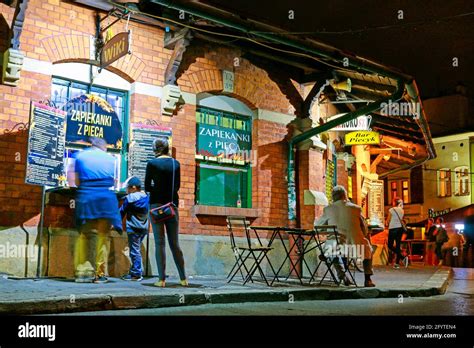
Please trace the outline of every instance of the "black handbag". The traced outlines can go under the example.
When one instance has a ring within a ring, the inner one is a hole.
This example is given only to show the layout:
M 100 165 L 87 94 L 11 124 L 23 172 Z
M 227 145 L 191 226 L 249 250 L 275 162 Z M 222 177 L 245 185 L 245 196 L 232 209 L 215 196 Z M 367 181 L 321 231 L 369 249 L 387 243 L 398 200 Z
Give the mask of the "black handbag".
M 161 206 L 154 208 L 150 210 L 150 216 L 153 223 L 160 223 L 171 219 L 175 217 L 177 208 L 173 202 L 169 202 Z M 174 193 L 175 171 L 175 161 L 176 160 L 172 159 L 173 169 L 172 181 L 171 194 L 171 199 L 173 200 Z

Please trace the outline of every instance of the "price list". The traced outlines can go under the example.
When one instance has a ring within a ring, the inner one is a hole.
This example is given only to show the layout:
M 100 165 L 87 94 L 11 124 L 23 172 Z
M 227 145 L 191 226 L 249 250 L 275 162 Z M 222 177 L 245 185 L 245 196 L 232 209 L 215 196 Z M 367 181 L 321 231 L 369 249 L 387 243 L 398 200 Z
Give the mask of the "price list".
M 66 114 L 64 111 L 47 106 L 36 102 L 32 102 L 31 106 L 27 161 L 26 174 L 25 182 L 30 184 L 53 187 L 58 186 L 58 181 L 64 170 L 64 155 L 66 124 Z
M 172 133 L 171 128 L 166 127 L 136 124 L 132 124 L 131 129 L 131 144 L 129 154 L 129 177 L 136 176 L 140 178 L 144 184 L 144 182 L 147 162 L 152 159 L 155 158 L 153 150 L 153 143 L 156 138 L 161 137 L 167 138 L 170 143 L 170 150 L 171 148 L 171 139 Z

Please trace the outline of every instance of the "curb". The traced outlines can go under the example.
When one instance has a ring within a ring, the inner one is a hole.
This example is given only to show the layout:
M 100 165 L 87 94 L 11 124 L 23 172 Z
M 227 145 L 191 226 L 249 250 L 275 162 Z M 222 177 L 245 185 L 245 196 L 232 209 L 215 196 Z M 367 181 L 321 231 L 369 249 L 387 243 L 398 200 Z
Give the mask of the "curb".
M 394 288 L 389 289 L 375 288 L 339 288 L 331 289 L 323 288 L 301 289 L 269 290 L 250 290 L 243 292 L 232 291 L 222 292 L 213 290 L 190 293 L 162 294 L 144 294 L 132 296 L 128 294 L 100 295 L 78 295 L 73 300 L 69 297 L 62 296 L 39 300 L 11 301 L 0 301 L 0 315 L 22 315 L 45 314 L 127 309 L 152 308 L 187 306 L 207 304 L 222 304 L 252 302 L 279 302 L 313 300 L 367 299 L 372 298 L 396 298 L 401 295 L 405 297 L 428 297 L 444 294 L 453 275 L 451 267 L 441 267 L 421 287 L 412 289 Z

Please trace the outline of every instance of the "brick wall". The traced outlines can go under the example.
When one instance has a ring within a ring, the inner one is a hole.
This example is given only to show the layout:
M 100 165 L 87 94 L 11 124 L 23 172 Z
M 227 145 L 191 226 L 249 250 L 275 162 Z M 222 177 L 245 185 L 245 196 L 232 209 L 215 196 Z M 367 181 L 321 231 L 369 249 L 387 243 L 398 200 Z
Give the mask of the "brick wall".
M 257 151 L 258 155 L 258 163 L 256 167 L 252 168 L 253 172 L 252 183 L 254 190 L 252 200 L 253 206 L 261 209 L 262 217 L 256 220 L 256 224 L 265 225 L 286 225 L 288 213 L 286 170 L 287 172 L 287 144 L 285 140 L 286 130 L 286 126 L 284 125 L 264 120 L 255 120 L 253 127 L 253 149 Z
M 0 225 L 9 226 L 16 226 L 23 222 L 27 225 L 36 225 L 41 206 L 41 187 L 24 184 L 27 147 L 28 130 L 22 130 L 22 123 L 28 123 L 29 118 L 30 100 L 40 100 L 45 98 L 45 91 L 49 91 L 51 87 L 51 77 L 45 75 L 23 71 L 19 86 L 11 87 L 0 85 L 0 205 Z
M 304 205 L 304 190 L 312 190 L 321 192 L 325 192 L 324 166 L 323 155 L 320 151 L 314 150 L 300 150 L 298 153 L 298 163 L 299 196 L 298 196 L 300 208 L 299 213 L 300 227 L 310 229 L 314 224 L 314 220 L 322 214 L 323 206 Z
M 345 167 L 345 161 L 343 160 L 338 159 L 337 162 L 337 184 L 340 185 L 344 186 L 346 189 L 347 191 L 348 187 L 348 173 Z
M 0 226 L 11 226 L 26 222 L 36 225 L 40 207 L 41 188 L 24 183 L 27 132 L 4 133 L 20 122 L 28 123 L 30 100 L 44 100 L 50 98 L 51 88 L 51 76 L 23 70 L 19 87 L 0 86 Z M 222 69 L 235 71 L 234 93 L 229 95 L 240 100 L 253 109 L 260 108 L 287 114 L 295 110 L 278 84 L 271 79 L 266 71 L 243 58 L 240 50 L 193 41 L 185 53 L 179 74 L 178 84 L 183 91 L 198 94 L 204 92 L 219 93 L 222 89 Z M 65 62 L 88 62 L 90 58 L 90 36 L 95 33 L 94 10 L 57 0 L 31 0 L 28 7 L 21 42 L 21 48 L 28 58 L 54 63 Z M 130 122 L 145 122 L 150 119 L 173 129 L 173 153 L 181 163 L 183 173 L 180 197 L 183 204 L 180 210 L 182 233 L 208 235 L 223 235 L 227 234 L 224 217 L 193 216 L 192 209 L 195 199 L 195 105 L 186 105 L 173 117 L 161 116 L 159 98 L 133 93 L 130 97 Z M 261 215 L 254 223 L 264 225 L 283 225 L 287 223 L 286 146 L 285 138 L 287 130 L 285 125 L 264 120 L 255 120 L 253 124 L 253 150 L 259 154 L 256 166 L 252 168 L 252 207 L 260 209 Z M 129 27 L 133 30 L 132 54 L 118 60 L 108 69 L 131 82 L 140 82 L 156 86 L 164 85 L 164 73 L 172 51 L 163 48 L 164 32 L 156 28 L 131 22 Z M 71 225 L 70 207 L 58 204 L 58 208 L 50 207 L 46 215 L 55 215 L 46 223 L 56 226 L 67 227 Z M 13 16 L 13 9 L 0 3 L 0 33 L 6 33 Z M 122 31 L 124 27 L 123 23 L 112 26 L 115 33 Z M 18 151 L 21 155 L 20 161 L 15 161 L 14 155 Z M 0 48 L 6 48 L 5 40 L 0 39 Z

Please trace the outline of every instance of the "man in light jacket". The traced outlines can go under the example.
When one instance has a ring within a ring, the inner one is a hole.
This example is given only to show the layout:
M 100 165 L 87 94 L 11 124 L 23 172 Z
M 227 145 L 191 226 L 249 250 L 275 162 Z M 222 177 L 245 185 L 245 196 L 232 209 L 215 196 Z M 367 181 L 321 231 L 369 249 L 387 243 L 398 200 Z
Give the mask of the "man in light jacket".
M 334 203 L 324 208 L 323 215 L 315 221 L 315 226 L 326 225 L 336 225 L 341 238 L 340 242 L 342 246 L 348 246 L 343 250 L 357 250 L 361 252 L 361 255 L 357 255 L 363 258 L 363 265 L 365 277 L 364 287 L 375 287 L 375 285 L 370 278 L 373 274 L 372 265 L 372 247 L 367 237 L 368 229 L 365 220 L 363 216 L 361 207 L 348 201 L 346 189 L 342 186 L 338 185 L 333 188 L 332 197 Z M 347 286 L 350 282 L 345 275 L 339 262 L 334 264 L 339 277 Z M 331 235 L 325 243 L 325 250 L 330 249 L 334 250 L 335 242 Z M 354 254 L 349 257 L 358 258 Z

